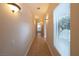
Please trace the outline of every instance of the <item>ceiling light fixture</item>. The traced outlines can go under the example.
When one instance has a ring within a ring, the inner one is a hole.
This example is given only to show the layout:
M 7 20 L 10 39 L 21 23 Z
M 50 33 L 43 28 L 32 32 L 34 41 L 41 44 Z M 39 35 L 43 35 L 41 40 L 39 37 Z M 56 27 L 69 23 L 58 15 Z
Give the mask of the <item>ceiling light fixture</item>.
M 16 5 L 18 4 L 12 3 L 8 3 L 9 6 L 13 13 L 15 12 L 19 12 L 17 11 L 21 10 L 20 6 Z
M 36 8 L 39 10 L 40 10 L 40 7 Z

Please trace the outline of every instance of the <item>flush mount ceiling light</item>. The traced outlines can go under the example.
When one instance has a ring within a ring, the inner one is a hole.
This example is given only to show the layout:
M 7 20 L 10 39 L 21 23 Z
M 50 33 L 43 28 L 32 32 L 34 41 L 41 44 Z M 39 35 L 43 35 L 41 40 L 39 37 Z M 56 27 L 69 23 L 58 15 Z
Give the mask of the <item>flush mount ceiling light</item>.
M 15 12 L 19 12 L 17 11 L 21 10 L 20 6 L 15 3 L 7 3 L 12 11 L 14 13 Z
M 39 10 L 40 10 L 40 7 L 36 8 Z

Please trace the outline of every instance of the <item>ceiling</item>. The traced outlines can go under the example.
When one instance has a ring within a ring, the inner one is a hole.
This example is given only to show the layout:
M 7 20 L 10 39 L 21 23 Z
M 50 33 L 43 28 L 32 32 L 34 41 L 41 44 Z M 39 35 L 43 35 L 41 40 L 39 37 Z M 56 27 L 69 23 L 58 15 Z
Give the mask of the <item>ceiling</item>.
M 43 16 L 45 14 L 48 9 L 49 4 L 47 3 L 27 3 L 25 4 L 25 3 L 21 5 L 27 5 L 30 10 L 31 8 L 32 13 L 37 16 Z

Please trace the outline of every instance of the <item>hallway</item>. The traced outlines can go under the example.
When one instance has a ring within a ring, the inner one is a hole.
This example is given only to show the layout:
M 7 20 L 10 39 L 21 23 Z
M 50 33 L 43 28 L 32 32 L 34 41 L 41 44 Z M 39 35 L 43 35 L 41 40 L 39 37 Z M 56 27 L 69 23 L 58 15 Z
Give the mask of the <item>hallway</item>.
M 44 42 L 44 38 L 41 37 L 40 32 L 37 36 L 37 37 L 34 41 L 28 53 L 28 56 L 51 56 L 51 54 L 47 45 L 45 41 Z
M 4 4 L 0 4 L 0 23 L 1 21 L 0 26 L 0 55 L 5 56 L 60 56 L 58 55 L 66 56 L 64 55 L 69 56 L 70 54 L 70 40 L 71 42 L 70 38 L 71 34 L 70 36 L 70 3 L 66 4 L 60 3 L 61 4 L 57 3 L 27 3 L 29 4 L 25 3 L 2 3 Z M 43 34 L 40 34 L 41 33 Z

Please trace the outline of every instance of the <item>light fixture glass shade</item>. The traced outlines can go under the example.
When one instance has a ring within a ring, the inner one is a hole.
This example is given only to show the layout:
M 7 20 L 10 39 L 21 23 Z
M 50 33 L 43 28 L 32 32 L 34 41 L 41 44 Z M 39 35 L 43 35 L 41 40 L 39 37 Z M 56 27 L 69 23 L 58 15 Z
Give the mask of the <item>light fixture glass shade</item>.
M 9 5 L 11 10 L 13 11 L 11 12 L 18 12 L 19 10 L 16 6 L 10 5 Z
M 48 13 L 46 16 L 46 19 L 48 19 Z
M 48 23 L 48 20 L 46 20 L 46 23 Z
M 8 3 L 8 5 L 12 12 L 17 12 L 21 9 L 17 4 L 13 3 Z

